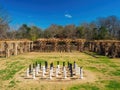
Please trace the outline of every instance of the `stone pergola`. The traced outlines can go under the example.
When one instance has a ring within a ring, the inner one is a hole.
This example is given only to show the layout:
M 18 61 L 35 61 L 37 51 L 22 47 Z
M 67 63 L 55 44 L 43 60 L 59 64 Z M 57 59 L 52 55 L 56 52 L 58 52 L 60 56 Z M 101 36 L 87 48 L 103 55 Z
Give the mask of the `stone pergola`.
M 34 42 L 34 49 L 35 51 L 46 52 L 68 52 L 75 51 L 79 51 L 81 52 L 86 50 L 87 51 L 95 52 L 101 55 L 108 56 L 113 58 L 118 57 L 120 57 L 120 41 L 114 40 L 98 40 L 90 41 L 83 39 L 56 39 L 52 38 L 54 39 L 39 39 Z
M 83 51 L 84 44 L 86 40 L 82 39 L 38 39 L 38 40 L 34 42 L 34 46 L 35 44 L 34 49 L 35 51 L 46 52 L 52 52 L 50 51 L 54 52 L 52 51 L 57 52 L 71 52 L 72 50 Z
M 14 41 L 8 40 L 6 40 L 2 41 L 1 39 L 0 44 L 0 56 L 6 57 L 10 57 L 12 55 L 17 55 L 22 53 L 29 52 L 33 50 L 33 41 L 25 40 L 12 40 Z
M 95 52 L 101 55 L 102 55 L 114 58 L 116 57 L 120 57 L 120 41 L 112 40 L 98 40 L 90 41 L 83 39 L 57 39 L 53 38 L 47 39 L 42 38 L 44 39 L 39 39 L 33 42 L 34 41 L 26 40 L 0 40 L 0 56 L 9 57 L 12 55 L 17 55 L 23 53 L 34 51 L 41 52 L 65 52 L 80 51 L 80 52 L 85 51 Z
M 97 40 L 93 41 L 89 41 L 88 46 L 89 51 L 98 53 L 98 54 L 111 57 L 113 58 L 118 57 L 120 57 L 120 41 L 112 40 Z

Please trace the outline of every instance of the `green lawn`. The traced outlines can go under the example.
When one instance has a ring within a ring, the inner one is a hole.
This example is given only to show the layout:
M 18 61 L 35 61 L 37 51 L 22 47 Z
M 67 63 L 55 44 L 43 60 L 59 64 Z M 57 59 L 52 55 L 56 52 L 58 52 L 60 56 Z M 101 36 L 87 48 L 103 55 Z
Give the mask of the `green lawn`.
M 120 90 L 120 59 L 111 59 L 107 57 L 103 56 L 100 56 L 96 58 L 89 55 L 85 53 L 76 52 L 70 53 L 40 53 L 30 52 L 32 53 L 27 53 L 16 56 L 12 56 L 9 58 L 0 58 L 0 90 Z M 63 61 L 68 61 L 72 63 L 75 61 L 79 66 L 83 66 L 83 69 L 86 70 L 90 71 L 93 75 L 94 74 L 97 79 L 93 82 L 82 82 L 84 83 L 79 82 L 75 82 L 73 81 L 69 83 L 70 82 L 44 82 L 32 80 L 29 82 L 22 80 L 19 79 L 29 65 L 35 63 L 36 61 L 39 62 L 44 63 L 44 61 L 48 61 L 48 63 L 54 62 L 54 66 L 58 60 L 59 61 L 61 65 Z

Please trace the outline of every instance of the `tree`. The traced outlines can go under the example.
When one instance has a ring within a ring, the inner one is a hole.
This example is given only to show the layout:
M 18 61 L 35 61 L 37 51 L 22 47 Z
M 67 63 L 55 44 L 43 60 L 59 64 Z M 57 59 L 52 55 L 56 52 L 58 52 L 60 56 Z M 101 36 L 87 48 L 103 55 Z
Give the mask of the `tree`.
M 63 31 L 63 27 L 59 25 L 52 24 L 51 26 L 44 31 L 44 37 L 47 38 L 56 38 L 61 37 L 62 31 Z
M 0 8 L 0 39 L 4 39 L 7 38 L 7 32 L 9 29 L 9 25 L 8 25 L 10 21 L 10 19 L 9 15 L 5 9 L 4 8 L 3 9 L 1 5 Z
M 29 39 L 34 41 L 39 38 L 42 38 L 42 30 L 39 28 L 35 26 L 32 26 L 28 34 L 29 34 L 30 38 L 29 36 Z
M 29 28 L 26 24 L 23 24 L 18 30 L 17 34 L 17 38 L 22 39 L 26 38 L 30 38 L 29 34 L 30 30 L 30 26 Z
M 54 38 L 54 37 L 56 34 L 57 29 L 57 25 L 53 24 L 45 30 L 44 34 L 45 38 Z
M 83 38 L 85 39 L 89 39 L 90 38 L 89 34 L 90 36 L 90 32 L 89 23 L 82 23 L 81 25 L 83 33 Z
M 98 39 L 106 39 L 108 34 L 107 29 L 105 27 L 101 26 L 99 29 Z
M 75 38 L 76 36 L 75 37 L 75 32 L 76 28 L 75 25 L 72 24 L 70 25 L 65 26 L 62 33 L 63 33 L 64 38 Z
M 107 17 L 99 18 L 97 19 L 97 23 L 98 25 L 103 27 L 107 29 L 108 31 L 109 38 L 108 36 L 108 38 L 114 39 L 118 39 L 119 35 L 118 37 L 118 33 L 120 29 L 120 19 L 119 21 L 118 17 L 114 16 L 109 16 Z
M 84 36 L 83 27 L 82 26 L 78 26 L 77 28 L 76 26 L 76 38 L 83 38 Z
M 7 37 L 10 39 L 18 39 L 16 37 L 17 31 L 18 30 L 16 30 L 12 27 L 10 27 L 9 31 L 7 33 Z

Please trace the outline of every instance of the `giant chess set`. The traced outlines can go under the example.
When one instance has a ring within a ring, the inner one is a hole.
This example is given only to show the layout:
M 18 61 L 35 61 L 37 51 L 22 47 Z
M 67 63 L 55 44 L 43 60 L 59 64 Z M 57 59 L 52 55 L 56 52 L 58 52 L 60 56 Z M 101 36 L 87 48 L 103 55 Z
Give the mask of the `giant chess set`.
M 25 77 L 23 78 L 28 79 L 43 80 L 70 80 L 83 79 L 83 69 L 82 67 L 78 67 L 78 66 L 74 60 L 74 63 L 67 62 L 67 66 L 65 62 L 61 62 L 64 64 L 62 65 L 61 66 L 59 61 L 57 61 L 57 65 L 54 66 L 53 61 L 49 66 L 47 61 L 44 62 L 40 63 L 37 62 L 34 64 L 29 65 L 29 69 L 28 67 L 25 74 Z

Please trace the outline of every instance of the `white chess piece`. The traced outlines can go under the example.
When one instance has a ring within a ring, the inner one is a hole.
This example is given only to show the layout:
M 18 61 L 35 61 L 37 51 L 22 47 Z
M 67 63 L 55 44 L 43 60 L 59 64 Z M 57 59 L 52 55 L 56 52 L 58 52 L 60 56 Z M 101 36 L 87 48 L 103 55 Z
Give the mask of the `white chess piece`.
M 58 77 L 58 68 L 56 68 L 56 77 Z
M 80 68 L 80 79 L 83 79 L 83 70 L 84 69 Z
M 38 69 L 38 72 L 40 72 L 40 64 L 37 65 Z
M 26 75 L 28 78 L 29 76 L 29 68 L 27 68 Z
M 58 73 L 60 73 L 60 65 L 57 65 L 58 69 Z
M 42 70 L 43 68 L 42 74 L 44 78 L 45 75 L 45 66 L 43 66 L 43 67 Z
M 67 77 L 66 68 L 64 67 L 63 69 L 64 75 L 65 80 Z
M 33 69 L 33 79 L 35 79 L 35 69 Z
M 52 70 L 50 70 L 50 79 L 52 79 Z
M 38 67 L 36 67 L 35 70 L 36 75 L 38 75 Z
M 51 67 L 51 74 L 53 77 L 53 67 Z

